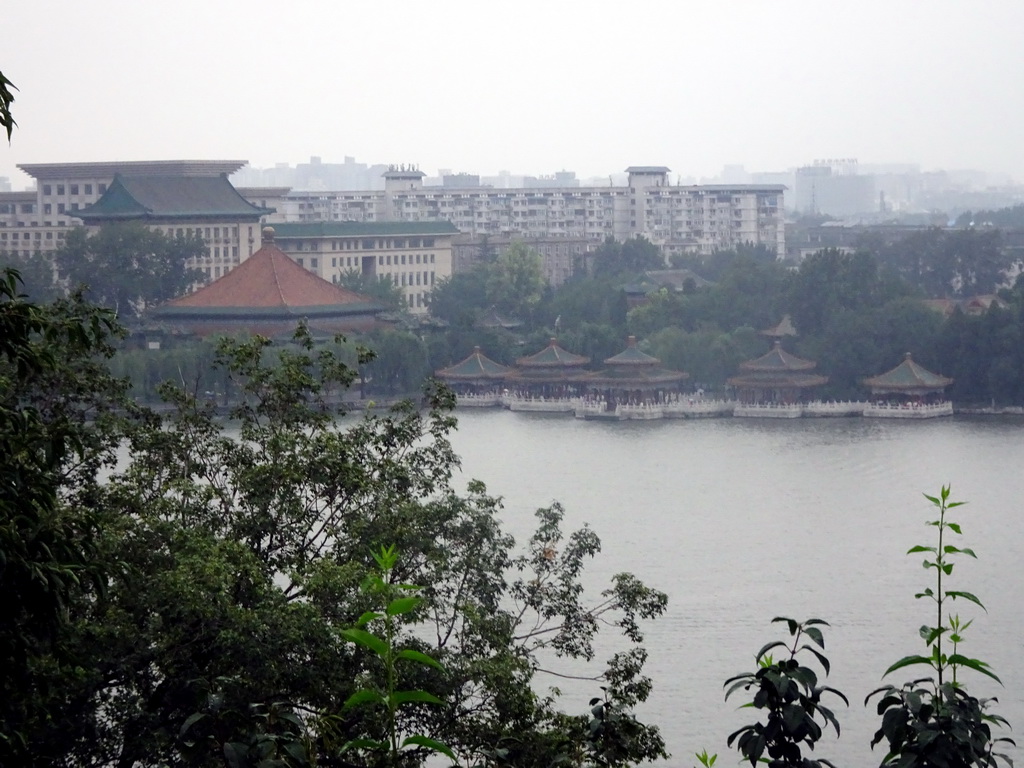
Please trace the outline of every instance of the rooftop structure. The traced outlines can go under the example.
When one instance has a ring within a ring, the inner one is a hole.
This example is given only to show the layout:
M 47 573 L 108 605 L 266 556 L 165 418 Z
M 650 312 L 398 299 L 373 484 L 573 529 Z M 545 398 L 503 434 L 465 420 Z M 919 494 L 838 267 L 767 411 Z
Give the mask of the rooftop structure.
M 678 384 L 689 377 L 688 373 L 663 368 L 659 359 L 645 353 L 637 347 L 636 336 L 629 336 L 625 350 L 616 355 L 604 360 L 605 368 L 590 375 L 585 381 L 587 385 L 602 389 L 617 390 L 619 400 L 625 393 L 677 388 Z
M 376 324 L 376 316 L 385 308 L 369 298 L 323 280 L 300 266 L 274 244 L 274 228 L 263 229 L 262 247 L 237 267 L 213 282 L 188 295 L 169 302 L 153 310 L 151 314 L 156 319 L 175 324 L 202 336 L 243 331 L 272 337 L 293 331 L 300 320 L 306 320 L 314 331 L 332 333 L 369 328 Z
M 940 393 L 947 387 L 953 383 L 953 379 L 931 372 L 914 361 L 909 351 L 899 365 L 884 374 L 863 379 L 863 385 L 870 388 L 873 395 L 900 395 L 920 398 L 926 395 Z
M 738 375 L 728 379 L 727 383 L 737 389 L 738 399 L 746 403 L 794 403 L 799 401 L 804 390 L 825 384 L 828 377 L 810 373 L 818 364 L 797 357 L 783 350 L 780 341 L 776 340 L 772 349 L 761 357 L 742 363 Z

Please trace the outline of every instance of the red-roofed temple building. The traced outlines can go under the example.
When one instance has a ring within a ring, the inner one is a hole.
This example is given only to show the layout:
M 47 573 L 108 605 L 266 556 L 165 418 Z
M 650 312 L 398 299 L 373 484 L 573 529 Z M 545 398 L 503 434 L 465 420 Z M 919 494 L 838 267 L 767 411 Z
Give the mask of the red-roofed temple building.
M 263 229 L 263 246 L 236 268 L 193 293 L 171 301 L 153 310 L 150 315 L 155 319 L 200 336 L 245 332 L 272 337 L 291 334 L 299 322 L 305 320 L 314 334 L 331 335 L 335 333 L 369 329 L 378 324 L 377 317 L 385 308 L 372 299 L 326 281 L 299 265 L 275 245 L 273 227 Z

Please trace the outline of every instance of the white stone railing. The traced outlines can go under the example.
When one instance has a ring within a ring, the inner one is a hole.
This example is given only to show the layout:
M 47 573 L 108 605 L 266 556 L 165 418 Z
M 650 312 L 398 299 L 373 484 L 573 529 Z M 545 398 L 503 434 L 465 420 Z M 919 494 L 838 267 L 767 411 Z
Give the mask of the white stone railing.
M 534 397 L 514 395 L 504 395 L 502 400 L 503 405 L 513 411 L 536 412 L 574 412 L 580 399 L 576 397 L 562 398 L 556 398 Z
M 935 403 L 868 403 L 864 409 L 863 415 L 868 417 L 913 419 L 918 418 L 930 418 L 949 415 L 953 415 L 953 406 L 951 401 L 943 401 Z
M 497 392 L 491 392 L 489 393 L 468 393 L 456 395 L 456 405 L 462 407 L 495 407 L 501 405 L 501 395 Z
M 803 414 L 803 404 L 751 403 L 737 403 L 732 414 L 737 417 L 778 418 L 800 418 Z
M 575 410 L 575 414 L 577 418 L 597 417 L 607 417 L 614 414 L 609 411 L 607 402 L 603 400 L 587 400 L 581 399 L 577 404 Z
M 657 403 L 650 403 L 648 404 L 619 404 L 616 408 L 616 413 L 620 419 L 627 420 L 650 420 L 663 418 L 664 414 L 662 405 Z
M 706 416 L 725 415 L 731 415 L 737 405 L 735 400 L 699 399 L 680 399 L 680 400 L 663 404 L 663 412 L 666 417 L 683 418 L 694 418 Z
M 819 417 L 837 417 L 859 415 L 863 414 L 864 410 L 868 403 L 863 401 L 812 401 L 804 405 L 804 415 Z

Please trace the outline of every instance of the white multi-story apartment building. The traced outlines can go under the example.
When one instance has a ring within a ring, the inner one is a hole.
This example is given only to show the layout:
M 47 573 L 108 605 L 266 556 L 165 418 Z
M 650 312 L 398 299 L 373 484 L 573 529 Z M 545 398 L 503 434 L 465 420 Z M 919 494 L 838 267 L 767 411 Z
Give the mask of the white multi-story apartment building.
M 669 169 L 662 166 L 636 166 L 629 168 L 627 186 L 571 187 L 543 187 L 511 189 L 422 186 L 425 174 L 414 168 L 393 168 L 385 173 L 385 189 L 348 192 L 292 192 L 259 201 L 277 209 L 269 221 L 355 221 L 360 222 L 445 220 L 450 222 L 465 235 L 544 240 L 552 238 L 600 241 L 610 237 L 621 241 L 641 234 L 661 246 L 667 255 L 683 252 L 708 253 L 746 243 L 768 245 L 781 257 L 785 252 L 783 201 L 785 186 L 766 184 L 671 186 L 668 179 Z

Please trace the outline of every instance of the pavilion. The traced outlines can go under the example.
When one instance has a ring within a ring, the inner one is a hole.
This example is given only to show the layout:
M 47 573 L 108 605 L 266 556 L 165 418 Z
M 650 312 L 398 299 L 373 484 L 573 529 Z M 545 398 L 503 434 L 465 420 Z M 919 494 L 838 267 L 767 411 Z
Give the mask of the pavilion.
M 499 404 L 504 381 L 509 369 L 485 356 L 477 345 L 471 354 L 461 362 L 435 372 L 435 376 L 450 386 L 456 393 L 458 406 L 491 406 Z
M 739 404 L 735 415 L 759 415 L 742 410 L 745 406 L 785 408 L 787 416 L 800 414 L 805 392 L 811 388 L 825 384 L 828 378 L 812 372 L 817 363 L 796 357 L 783 350 L 780 340 L 776 340 L 771 350 L 761 357 L 742 363 L 738 375 L 728 379 L 727 383 L 736 389 Z
M 274 229 L 266 226 L 262 234 L 262 247 L 239 265 L 211 283 L 190 294 L 168 302 L 152 310 L 151 318 L 201 336 L 242 332 L 274 337 L 292 333 L 300 321 L 306 321 L 314 335 L 332 336 L 337 333 L 368 330 L 381 324 L 377 317 L 386 307 L 368 297 L 330 283 L 300 266 L 274 244 Z
M 509 407 L 513 410 L 571 411 L 586 373 L 582 368 L 590 362 L 590 358 L 569 352 L 560 346 L 555 338 L 551 338 L 548 346 L 536 354 L 517 359 L 515 368 L 506 375 L 506 381 L 513 390 L 509 398 Z
M 883 374 L 863 379 L 862 384 L 870 389 L 875 400 L 864 409 L 864 416 L 908 418 L 917 418 L 952 415 L 952 403 L 944 399 L 944 389 L 953 383 L 953 379 L 931 372 L 914 361 L 908 351 L 899 365 Z
M 661 405 L 677 396 L 681 382 L 689 377 L 688 373 L 663 368 L 659 359 L 645 353 L 638 348 L 635 336 L 629 336 L 625 350 L 614 356 L 604 360 L 604 369 L 587 375 L 582 381 L 585 391 L 584 399 L 590 403 L 595 402 L 606 411 L 614 411 L 620 406 L 644 406 Z

